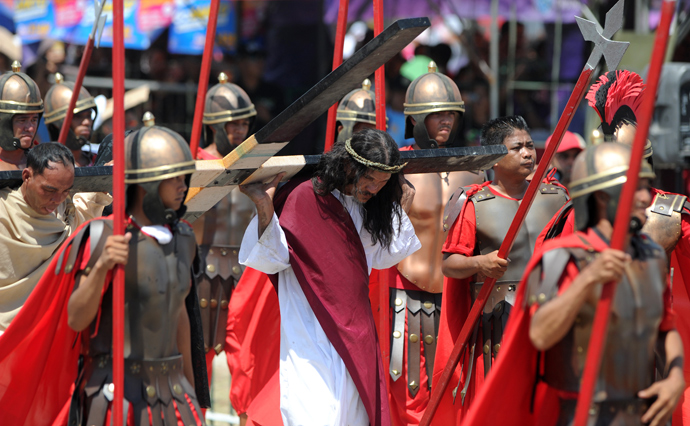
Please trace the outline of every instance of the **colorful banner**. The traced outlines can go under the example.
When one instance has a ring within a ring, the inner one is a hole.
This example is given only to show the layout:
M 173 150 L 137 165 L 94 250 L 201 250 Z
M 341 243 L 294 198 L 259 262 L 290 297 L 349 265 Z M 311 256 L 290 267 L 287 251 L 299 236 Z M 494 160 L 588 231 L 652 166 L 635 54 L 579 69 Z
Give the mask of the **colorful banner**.
M 168 49 L 170 53 L 178 54 L 201 55 L 204 47 L 210 6 L 210 0 L 175 0 L 175 11 L 173 21 L 169 31 Z M 215 46 L 226 52 L 234 52 L 237 38 L 235 9 L 233 3 L 228 0 L 220 0 Z
M 144 50 L 150 46 L 152 40 L 158 36 L 169 22 L 162 16 L 162 12 L 169 10 L 172 15 L 171 8 L 167 9 L 159 5 L 170 2 L 165 0 L 145 0 L 141 1 L 125 0 L 124 5 L 124 31 L 125 47 L 129 49 Z M 94 10 L 95 6 L 92 1 L 86 4 L 83 18 L 73 31 L 66 37 L 65 41 L 77 44 L 86 44 L 95 22 Z M 107 16 L 107 20 L 100 43 L 104 47 L 112 47 L 112 2 L 107 2 L 102 13 Z M 155 24 L 147 21 L 144 26 L 145 30 L 140 26 L 142 19 L 139 15 L 143 5 L 146 16 L 155 16 Z

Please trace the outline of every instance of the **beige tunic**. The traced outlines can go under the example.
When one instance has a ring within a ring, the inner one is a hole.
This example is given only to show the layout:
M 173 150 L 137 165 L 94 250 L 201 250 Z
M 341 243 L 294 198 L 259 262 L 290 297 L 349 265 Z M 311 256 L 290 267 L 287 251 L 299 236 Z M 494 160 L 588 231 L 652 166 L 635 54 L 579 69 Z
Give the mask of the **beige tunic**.
M 104 207 L 111 203 L 112 199 L 107 193 L 82 193 L 74 195 L 73 200 L 69 198 L 59 206 L 56 212 L 47 215 L 39 214 L 30 207 L 23 198 L 20 188 L 14 189 L 0 189 L 0 331 L 4 331 L 23 305 L 50 263 L 52 257 L 59 247 L 79 225 L 93 218 L 101 215 Z

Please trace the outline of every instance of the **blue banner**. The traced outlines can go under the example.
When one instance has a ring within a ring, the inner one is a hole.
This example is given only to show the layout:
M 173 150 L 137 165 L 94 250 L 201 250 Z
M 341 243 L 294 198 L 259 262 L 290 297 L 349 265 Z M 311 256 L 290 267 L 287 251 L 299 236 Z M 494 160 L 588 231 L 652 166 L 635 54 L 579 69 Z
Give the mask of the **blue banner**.
M 203 54 L 210 7 L 210 0 L 175 0 L 175 11 L 169 34 L 168 49 L 170 53 L 179 54 L 199 55 Z M 234 52 L 237 38 L 236 21 L 236 14 L 233 2 L 226 0 L 220 0 L 215 43 L 216 48 L 220 48 L 225 52 Z

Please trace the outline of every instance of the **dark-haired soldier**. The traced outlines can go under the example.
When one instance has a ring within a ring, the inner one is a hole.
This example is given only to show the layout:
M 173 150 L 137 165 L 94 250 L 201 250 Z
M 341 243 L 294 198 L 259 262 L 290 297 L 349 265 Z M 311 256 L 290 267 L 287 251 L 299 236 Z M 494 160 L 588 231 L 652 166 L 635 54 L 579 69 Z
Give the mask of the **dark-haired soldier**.
M 535 198 L 507 259 L 498 258 L 497 253 L 529 184 L 528 178 L 534 169 L 536 154 L 528 126 L 521 116 L 495 118 L 484 125 L 481 135 L 481 145 L 505 144 L 509 153 L 493 166 L 495 179 L 482 185 L 462 189 L 454 194 L 444 214 L 445 223 L 451 227 L 443 249 L 443 273 L 448 279 L 444 294 L 434 379 L 440 377 L 470 308 L 486 278 L 491 277 L 497 279 L 481 318 L 474 326 L 473 336 L 463 363 L 464 369 L 458 368 L 455 373 L 455 383 L 459 383 L 455 405 L 451 393 L 447 391 L 437 415 L 451 415 L 456 417 L 442 420 L 453 425 L 466 411 L 500 349 L 503 330 L 515 299 L 517 285 L 545 227 L 568 201 L 567 191 L 556 182 L 548 179 L 541 183 Z
M 65 143 L 72 153 L 77 167 L 89 166 L 93 164 L 94 156 L 82 151 L 82 147 L 90 141 L 93 131 L 93 125 L 97 111 L 95 100 L 85 88 L 81 87 L 78 99 L 74 109 L 74 113 Z M 48 91 L 45 97 L 45 122 L 48 128 L 52 141 L 57 141 L 65 118 L 74 87 L 74 83 L 66 82 L 60 73 L 55 73 L 56 83 Z
M 688 318 L 688 294 L 687 289 L 690 284 L 690 202 L 685 195 L 671 193 L 651 187 L 652 201 L 646 212 L 647 219 L 642 230 L 664 249 L 669 264 L 673 272 L 671 276 L 675 304 L 679 318 Z M 590 106 L 594 108 L 602 121 L 601 128 L 605 141 L 613 141 L 632 146 L 637 127 L 637 117 L 644 93 L 644 84 L 642 78 L 636 73 L 625 70 L 620 70 L 603 74 L 591 87 L 587 97 Z M 690 416 L 690 391 L 674 417 L 680 422 L 680 417 Z M 690 328 L 685 321 L 678 320 L 678 330 L 686 344 L 690 343 Z M 653 152 L 652 142 L 648 139 L 645 144 L 643 158 L 653 166 L 652 158 Z M 690 381 L 690 369 L 686 366 L 685 377 L 686 381 Z M 686 352 L 690 351 L 690 345 L 686 345 Z
M 269 274 L 276 274 L 281 315 L 280 405 L 284 425 L 316 424 L 364 426 L 390 425 L 391 421 L 383 367 L 368 292 L 369 275 L 372 268 L 388 268 L 418 249 L 420 244 L 406 215 L 415 193 L 399 174 L 403 166 L 396 144 L 388 134 L 377 130 L 365 129 L 343 142 L 338 142 L 323 156 L 312 179 L 291 181 L 273 197 L 273 192 L 282 175 L 267 184 L 254 184 L 241 187 L 257 206 L 258 214 L 246 231 L 240 253 L 241 263 Z
M 24 169 L 27 160 L 25 152 L 34 146 L 34 141 L 41 116 L 44 110 L 43 103 L 38 86 L 27 74 L 20 72 L 21 66 L 16 60 L 12 65 L 12 71 L 7 72 L 0 76 L 0 171 Z
M 53 255 L 70 234 L 82 223 L 101 214 L 104 206 L 110 203 L 110 197 L 103 193 L 70 195 L 74 179 L 74 159 L 69 149 L 59 143 L 45 143 L 36 146 L 29 151 L 27 157 L 27 166 L 22 173 L 22 185 L 18 188 L 0 188 L 0 284 L 0 331 L 4 331 L 20 309 L 45 271 Z
M 185 210 L 184 202 L 190 179 L 195 167 L 187 142 L 174 131 L 154 126 L 141 129 L 125 137 L 125 210 L 127 221 L 126 235 L 112 235 L 112 218 L 90 220 L 65 242 L 22 310 L 0 339 L 0 373 L 6 378 L 16 371 L 28 371 L 26 364 L 32 363 L 32 374 L 4 384 L 0 407 L 3 418 L 13 424 L 42 424 L 101 425 L 111 424 L 114 394 L 113 373 L 113 267 L 123 264 L 124 280 L 124 419 L 127 424 L 160 426 L 205 424 L 200 406 L 208 406 L 208 395 L 198 303 L 192 278 L 196 263 L 196 244 L 191 227 L 180 219 Z M 56 144 L 71 157 L 67 147 Z
M 390 317 L 392 321 L 390 341 L 390 388 L 393 422 L 398 425 L 418 424 L 428 404 L 431 388 L 444 278 L 441 269 L 443 258 L 441 250 L 446 237 L 447 228 L 443 228 L 443 207 L 457 187 L 483 183 L 483 173 L 463 172 L 420 174 L 406 176 L 416 189 L 416 195 L 409 212 L 409 218 L 422 245 L 421 249 L 406 258 L 393 268 L 378 273 L 388 275 L 388 280 L 384 281 L 390 288 L 390 300 L 382 302 L 390 304 Z M 434 149 L 452 146 L 465 108 L 456 84 L 448 77 L 436 71 L 436 65 L 431 62 L 427 73 L 414 80 L 408 87 L 404 107 L 406 119 L 405 134 L 407 138 L 414 137 L 415 144 L 402 150 Z
M 617 426 L 666 425 L 685 387 L 683 376 L 683 344 L 675 328 L 664 250 L 639 230 L 646 221 L 646 209 L 651 202 L 650 183 L 654 175 L 649 164 L 642 164 L 631 210 L 630 226 L 623 251 L 609 248 L 623 180 L 630 165 L 631 149 L 619 143 L 604 143 L 586 149 L 574 162 L 570 187 L 575 213 L 576 234 L 547 242 L 530 262 L 523 276 L 502 354 L 464 424 L 473 426 L 496 425 L 572 425 L 595 316 L 603 283 L 618 282 L 611 304 L 611 316 L 605 336 L 601 364 L 586 422 L 590 425 Z M 657 342 L 664 346 L 669 360 L 663 379 L 655 382 L 654 372 L 655 360 L 654 348 Z

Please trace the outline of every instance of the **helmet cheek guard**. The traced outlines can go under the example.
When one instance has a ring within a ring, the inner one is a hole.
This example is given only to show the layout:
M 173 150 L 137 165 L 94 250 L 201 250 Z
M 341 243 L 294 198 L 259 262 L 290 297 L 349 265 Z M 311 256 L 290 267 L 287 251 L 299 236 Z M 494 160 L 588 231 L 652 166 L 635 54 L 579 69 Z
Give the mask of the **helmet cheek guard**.
M 257 113 L 254 105 L 245 91 L 238 86 L 232 83 L 228 83 L 226 74 L 222 72 L 219 76 L 219 83 L 209 89 L 206 96 L 204 113 L 202 122 L 206 126 L 205 137 L 205 145 L 208 146 L 215 142 L 218 152 L 224 156 L 229 154 L 234 148 L 229 139 L 225 130 L 225 123 L 238 120 L 245 119 L 249 119 L 249 131 L 251 131 Z
M 38 114 L 38 119 L 39 123 L 45 107 L 41 98 L 40 91 L 34 80 L 24 73 L 20 72 L 21 66 L 16 60 L 12 65 L 12 71 L 6 72 L 0 76 L 0 147 L 5 150 L 10 151 L 18 149 L 22 149 L 20 140 L 14 134 L 13 119 L 15 115 L 24 114 Z M 33 133 L 35 138 L 36 132 Z
M 70 82 L 65 82 L 61 74 L 56 72 L 55 78 L 57 83 L 51 87 L 45 97 L 45 122 L 48 126 L 52 141 L 57 141 L 65 119 L 74 88 L 74 83 Z M 93 110 L 97 115 L 97 108 L 95 100 L 85 88 L 81 86 L 78 98 L 73 111 L 75 115 L 87 110 Z M 70 150 L 80 150 L 85 144 L 89 142 L 86 138 L 76 135 L 71 127 L 71 123 L 68 123 L 69 127 L 68 134 L 65 144 Z M 91 129 L 93 132 L 94 115 L 91 125 Z
M 142 187 L 145 192 L 143 203 L 144 213 L 153 224 L 172 224 L 176 222 L 184 215 L 186 208 L 184 204 L 176 211 L 166 207 L 159 195 L 159 188 L 161 181 L 179 176 L 185 175 L 185 181 L 188 188 L 191 176 L 195 169 L 195 164 L 187 143 L 180 135 L 166 128 L 157 126 L 143 128 L 127 136 L 125 143 L 126 166 L 125 175 L 125 181 L 127 185 L 136 184 Z
M 608 221 L 614 223 L 622 187 L 626 180 L 626 175 L 629 167 L 631 150 L 629 146 L 620 143 L 610 142 L 589 147 L 576 158 L 571 176 L 570 192 L 575 212 L 575 225 L 577 230 L 581 231 L 586 229 L 594 218 L 590 218 L 590 206 L 595 192 L 602 191 L 610 197 L 606 207 L 605 215 Z M 654 174 L 648 162 L 643 161 L 638 178 L 654 178 Z
M 350 92 L 342 99 L 338 106 L 336 116 L 336 126 L 342 124 L 343 128 L 337 135 L 336 141 L 345 141 L 351 138 L 354 132 L 354 128 L 357 123 L 367 123 L 376 126 L 376 119 L 375 94 L 371 89 L 371 83 L 369 79 L 365 79 L 361 87 Z M 388 124 L 388 119 L 386 116 L 386 121 Z
M 436 112 L 449 111 L 458 112 L 460 117 L 464 114 L 465 108 L 458 87 L 451 79 L 444 75 L 436 72 L 436 64 L 432 61 L 429 65 L 429 72 L 415 79 L 407 89 L 404 107 L 404 113 L 406 117 L 405 134 L 406 138 L 414 137 L 416 144 L 422 149 L 439 148 L 438 142 L 430 137 L 425 122 L 428 115 Z M 459 125 L 459 120 L 455 120 L 446 145 L 449 146 L 453 144 Z M 414 118 L 414 125 L 410 118 Z

